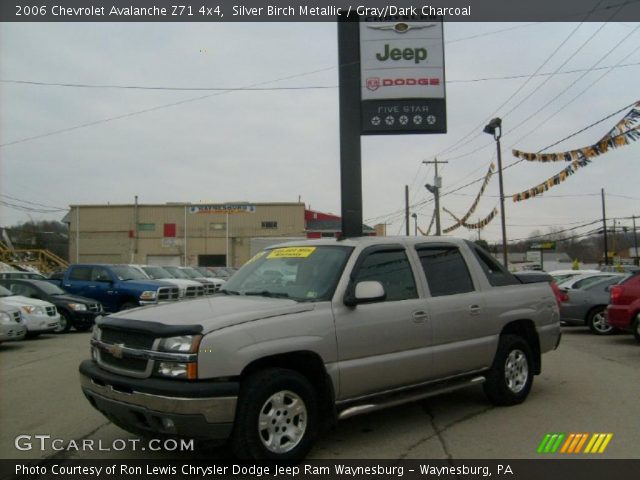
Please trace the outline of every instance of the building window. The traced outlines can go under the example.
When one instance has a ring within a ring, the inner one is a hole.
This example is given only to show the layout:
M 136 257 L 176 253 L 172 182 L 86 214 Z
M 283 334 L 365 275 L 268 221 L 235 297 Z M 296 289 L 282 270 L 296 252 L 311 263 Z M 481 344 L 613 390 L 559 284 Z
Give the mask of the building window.
M 138 223 L 137 228 L 138 231 L 155 231 L 155 223 Z
M 210 223 L 209 226 L 210 231 L 217 231 L 226 230 L 226 223 L 222 222 L 223 223 Z
M 278 224 L 277 221 L 263 221 L 261 224 L 262 228 L 265 229 L 276 229 L 278 228 Z

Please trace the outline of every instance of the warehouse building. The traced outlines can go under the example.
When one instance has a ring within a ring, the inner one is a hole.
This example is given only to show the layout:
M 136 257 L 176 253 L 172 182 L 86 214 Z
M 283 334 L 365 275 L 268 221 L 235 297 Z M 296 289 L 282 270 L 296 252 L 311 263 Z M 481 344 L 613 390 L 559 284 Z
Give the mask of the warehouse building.
M 305 209 L 304 203 L 254 203 L 239 202 L 219 204 L 198 204 L 186 203 L 95 205 L 72 205 L 64 221 L 69 224 L 69 260 L 74 263 L 142 263 L 162 265 L 241 266 L 250 258 L 257 239 L 262 239 L 263 244 L 271 244 L 295 238 L 314 238 L 338 235 L 339 217 Z M 373 229 L 364 225 L 364 234 L 376 234 Z

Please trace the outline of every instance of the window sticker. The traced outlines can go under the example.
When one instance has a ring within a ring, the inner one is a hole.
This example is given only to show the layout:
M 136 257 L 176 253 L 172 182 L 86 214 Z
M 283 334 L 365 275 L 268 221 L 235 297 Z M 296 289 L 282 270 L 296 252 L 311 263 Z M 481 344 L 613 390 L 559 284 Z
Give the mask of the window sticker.
M 316 247 L 288 247 L 284 248 L 280 248 L 272 250 L 266 258 L 268 259 L 283 258 L 306 258 L 310 256 L 316 249 Z

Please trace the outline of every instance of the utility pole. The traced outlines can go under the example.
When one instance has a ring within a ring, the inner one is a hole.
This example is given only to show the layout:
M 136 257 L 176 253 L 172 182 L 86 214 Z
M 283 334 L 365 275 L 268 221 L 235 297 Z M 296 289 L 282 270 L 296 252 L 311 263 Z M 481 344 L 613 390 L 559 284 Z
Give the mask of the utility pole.
M 405 185 L 405 232 L 406 236 L 410 236 L 409 214 L 409 189 L 408 185 Z
M 636 230 L 636 225 L 635 218 L 636 220 L 635 214 L 632 218 L 634 245 L 634 263 L 635 265 L 639 265 L 639 261 L 640 259 L 638 249 L 638 242 Z
M 604 242 L 604 259 L 605 265 L 608 265 L 608 248 L 607 231 L 606 218 L 605 199 L 604 188 L 601 188 L 602 213 L 603 228 Z
M 434 186 L 427 184 L 424 186 L 434 195 L 435 203 L 435 213 L 436 233 L 436 237 L 441 235 L 440 208 L 439 204 L 440 194 L 440 189 L 442 185 L 442 181 L 438 174 L 438 164 L 447 164 L 449 161 L 439 161 L 435 157 L 433 161 L 423 161 L 422 164 L 434 164 L 435 171 L 434 180 Z

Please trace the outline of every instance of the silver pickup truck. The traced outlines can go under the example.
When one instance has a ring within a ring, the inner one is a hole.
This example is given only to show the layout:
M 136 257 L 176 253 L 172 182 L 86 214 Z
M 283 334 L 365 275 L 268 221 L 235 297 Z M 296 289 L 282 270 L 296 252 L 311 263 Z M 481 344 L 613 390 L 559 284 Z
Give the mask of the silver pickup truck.
M 474 243 L 446 237 L 367 237 L 340 241 L 322 240 L 283 244 L 261 251 L 227 282 L 218 295 L 189 302 L 145 307 L 116 313 L 99 321 L 91 340 L 92 359 L 80 364 L 81 389 L 92 405 L 118 426 L 139 435 L 166 435 L 230 441 L 236 456 L 247 459 L 299 460 L 306 455 L 320 431 L 335 420 L 481 383 L 490 402 L 499 405 L 515 405 L 525 400 L 532 386 L 533 376 L 541 373 L 541 354 L 557 347 L 560 340 L 559 309 L 549 283 L 522 283 Z

